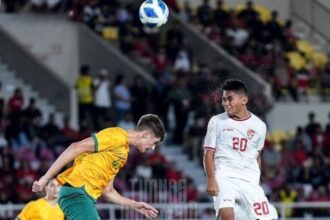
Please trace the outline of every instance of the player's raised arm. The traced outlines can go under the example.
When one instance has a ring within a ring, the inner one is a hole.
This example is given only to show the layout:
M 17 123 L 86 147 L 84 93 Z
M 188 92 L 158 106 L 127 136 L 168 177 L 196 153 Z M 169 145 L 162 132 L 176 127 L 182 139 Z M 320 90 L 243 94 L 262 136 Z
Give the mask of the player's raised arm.
M 158 214 L 158 210 L 155 209 L 155 208 L 148 204 L 144 202 L 138 202 L 136 201 L 122 196 L 114 189 L 113 184 L 114 179 L 112 179 L 112 180 L 108 185 L 103 191 L 103 194 L 107 200 L 111 202 L 122 206 L 126 208 L 132 209 L 142 214 L 148 218 L 149 219 L 156 219 Z
M 54 163 L 48 170 L 45 175 L 40 178 L 39 180 L 34 182 L 32 187 L 32 191 L 35 192 L 39 192 L 43 191 L 48 182 L 66 165 L 71 162 L 80 154 L 87 152 L 93 152 L 95 148 L 95 144 L 93 139 L 90 137 L 78 142 L 72 143 L 57 159 Z

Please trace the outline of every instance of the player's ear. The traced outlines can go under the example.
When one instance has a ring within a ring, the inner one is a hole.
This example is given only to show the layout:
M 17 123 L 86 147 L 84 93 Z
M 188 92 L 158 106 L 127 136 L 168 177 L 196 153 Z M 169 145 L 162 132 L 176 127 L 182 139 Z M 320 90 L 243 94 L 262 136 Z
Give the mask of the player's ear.
M 243 96 L 242 101 L 244 105 L 246 105 L 248 101 L 248 97 L 247 96 Z
M 146 130 L 142 131 L 142 137 L 145 138 L 149 136 L 150 136 L 151 132 L 149 130 Z

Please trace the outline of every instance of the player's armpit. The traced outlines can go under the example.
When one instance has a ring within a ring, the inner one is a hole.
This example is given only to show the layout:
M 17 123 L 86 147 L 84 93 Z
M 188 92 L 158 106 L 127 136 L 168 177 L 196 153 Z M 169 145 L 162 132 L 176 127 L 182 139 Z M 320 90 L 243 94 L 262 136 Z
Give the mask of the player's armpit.
M 78 155 L 82 153 L 91 152 L 93 152 L 95 148 L 95 143 L 92 137 L 90 137 L 85 139 L 71 144 L 70 147 L 74 148 L 75 152 L 76 150 Z

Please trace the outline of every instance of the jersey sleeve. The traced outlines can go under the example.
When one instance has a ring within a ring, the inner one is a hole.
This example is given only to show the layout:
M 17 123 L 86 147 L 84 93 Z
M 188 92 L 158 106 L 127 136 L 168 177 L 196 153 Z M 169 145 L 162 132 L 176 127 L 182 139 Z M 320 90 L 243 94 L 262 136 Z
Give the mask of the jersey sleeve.
M 204 149 L 211 149 L 215 150 L 216 146 L 216 122 L 213 116 L 208 123 L 207 131 L 204 142 Z
M 260 131 L 260 137 L 259 135 L 258 145 L 257 147 L 259 152 L 262 151 L 262 150 L 264 147 L 265 140 L 267 131 L 266 125 L 264 123 Z
M 127 144 L 127 136 L 124 135 L 124 131 L 122 129 L 118 128 L 108 128 L 103 130 L 102 130 L 99 132 L 92 135 L 93 138 L 95 143 L 95 152 L 100 152 L 109 150 L 116 146 L 123 146 Z

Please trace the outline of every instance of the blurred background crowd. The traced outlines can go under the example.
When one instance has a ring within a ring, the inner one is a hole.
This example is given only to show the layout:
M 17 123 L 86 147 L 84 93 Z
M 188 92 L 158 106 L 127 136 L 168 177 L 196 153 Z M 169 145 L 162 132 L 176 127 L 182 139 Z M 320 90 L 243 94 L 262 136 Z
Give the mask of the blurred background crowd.
M 109 126 L 119 126 L 126 129 L 132 129 L 141 115 L 152 112 L 158 114 L 164 122 L 169 133 L 165 145 L 178 145 L 189 158 L 202 166 L 203 142 L 208 120 L 212 115 L 220 112 L 221 93 L 218 87 L 228 76 L 228 71 L 220 60 L 214 68 L 196 59 L 178 24 L 174 24 L 161 31 L 146 29 L 139 23 L 138 12 L 139 2 L 128 4 L 124 2 L 111 0 L 4 0 L 5 13 L 66 13 L 69 18 L 76 22 L 82 22 L 107 41 L 117 46 L 120 50 L 143 68 L 151 72 L 157 83 L 150 87 L 141 76 L 136 76 L 133 81 L 128 81 L 123 74 L 114 76 L 108 69 L 91 69 L 88 63 L 80 67 L 80 75 L 76 82 L 79 111 L 79 130 L 70 126 L 68 117 L 64 117 L 62 124 L 58 124 L 51 113 L 45 123 L 42 119 L 46 117 L 38 107 L 38 99 L 25 100 L 20 88 L 15 89 L 12 96 L 6 101 L 1 94 L 0 83 L 0 203 L 25 203 L 37 197 L 31 190 L 31 184 L 45 172 L 59 154 L 72 142 L 89 136 L 93 132 Z M 309 43 L 292 30 L 292 20 L 283 21 L 277 11 L 270 11 L 249 1 L 235 8 L 229 8 L 224 1 L 217 1 L 216 7 L 211 7 L 206 0 L 197 8 L 192 8 L 187 0 L 183 6 L 179 6 L 175 0 L 164 1 L 184 20 L 235 57 L 247 67 L 255 72 L 272 86 L 274 99 L 278 102 L 309 102 L 310 96 L 319 96 L 322 102 L 329 102 L 330 88 L 330 64 L 327 54 L 312 49 Z M 309 124 L 298 126 L 295 132 L 278 131 L 269 134 L 263 151 L 262 178 L 262 185 L 271 202 L 320 201 L 330 201 L 329 193 L 330 187 L 330 112 L 328 124 L 323 128 L 312 111 L 308 116 Z M 133 186 L 129 180 L 135 178 L 150 179 L 187 180 L 187 202 L 210 201 L 203 192 L 199 191 L 190 177 L 183 175 L 181 170 L 157 150 L 146 155 L 140 155 L 133 150 L 126 166 L 117 177 L 115 182 L 118 192 L 129 195 Z M 264 119 L 272 105 L 260 91 L 251 91 L 250 98 L 251 111 Z M 326 210 L 306 210 L 294 213 L 290 208 L 285 215 L 303 216 L 305 212 L 312 212 L 319 217 L 330 213 Z M 149 200 L 156 202 L 162 199 L 154 195 Z

